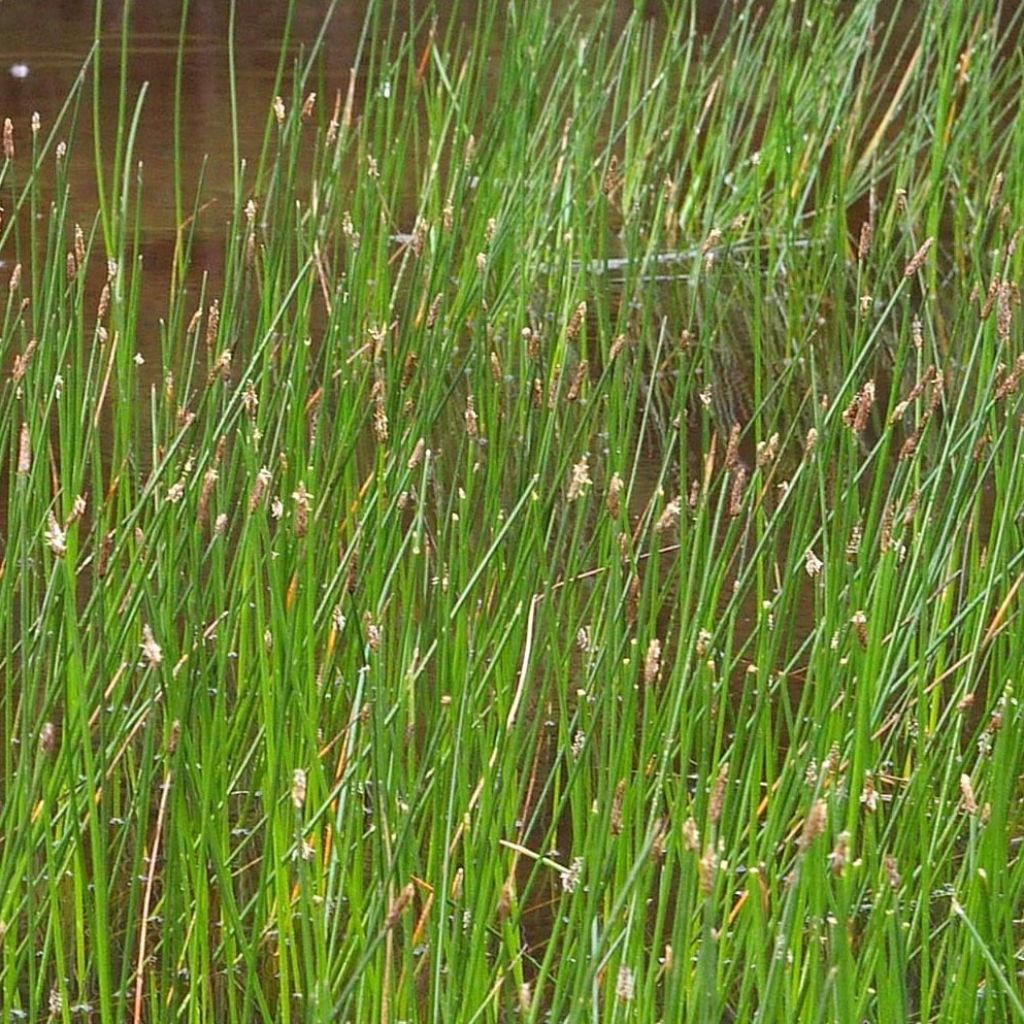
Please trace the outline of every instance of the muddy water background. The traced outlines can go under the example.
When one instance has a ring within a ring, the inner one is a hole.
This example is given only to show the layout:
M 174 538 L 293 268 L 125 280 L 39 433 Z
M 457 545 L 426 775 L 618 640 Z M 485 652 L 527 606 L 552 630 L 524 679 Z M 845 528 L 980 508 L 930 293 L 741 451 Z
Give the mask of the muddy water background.
M 121 37 L 127 10 L 130 25 L 127 88 L 130 105 L 144 88 L 146 93 L 132 160 L 142 166 L 141 215 L 142 296 L 136 347 L 146 361 L 139 374 L 143 390 L 161 381 L 159 331 L 166 304 L 176 240 L 174 147 L 175 93 L 182 5 L 180 0 L 149 0 L 128 5 L 110 0 L 102 8 L 100 143 L 109 160 L 114 148 L 118 106 Z M 233 193 L 229 35 L 232 29 L 230 0 L 193 0 L 189 8 L 182 67 L 181 134 L 182 195 L 186 214 L 190 214 L 201 174 L 203 211 L 196 236 L 189 279 L 194 295 L 206 274 L 215 294 L 221 273 L 224 227 L 230 216 Z M 90 0 L 59 0 L 42 8 L 37 0 L 0 0 L 0 116 L 13 119 L 18 145 L 27 149 L 31 116 L 38 111 L 45 134 L 50 129 L 94 45 L 96 4 Z M 234 25 L 239 151 L 250 167 L 258 160 L 273 96 L 287 16 L 286 0 L 238 0 Z M 356 62 L 366 8 L 365 0 L 340 0 L 326 31 L 318 85 L 321 104 L 332 105 L 336 91 L 347 89 L 349 70 Z M 88 227 L 98 207 L 93 142 L 91 80 L 83 91 L 69 173 L 74 217 Z M 281 92 L 289 96 L 291 63 L 318 37 L 328 4 L 325 0 L 297 0 Z M 644 447 L 633 494 L 634 513 L 639 515 L 659 484 L 663 453 Z M 708 33 L 746 5 L 736 0 L 697 0 L 697 30 Z M 399 28 L 410 25 L 424 5 L 398 0 L 386 9 Z M 617 0 L 617 25 L 634 11 L 634 0 Z M 800 615 L 802 628 L 810 628 L 814 612 L 809 593 Z M 0 281 L 9 275 L 14 253 L 0 251 Z M 651 2 L 646 13 L 656 21 L 661 4 Z M 578 5 L 584 15 L 599 4 L 585 0 Z M 357 112 L 366 82 L 356 81 Z M 473 16 L 473 4 L 462 4 L 466 16 Z M 740 619 L 753 617 L 746 608 Z
M 88 54 L 94 37 L 96 4 L 87 0 L 58 0 L 41 12 L 37 0 L 5 0 L 0 6 L 0 117 L 10 117 L 24 140 L 33 111 L 40 113 L 44 128 L 55 119 Z M 172 124 L 181 2 L 149 0 L 130 4 L 129 95 L 133 101 L 145 85 L 147 91 L 134 158 L 144 166 L 143 229 L 151 243 L 174 231 Z M 183 80 L 181 141 L 185 196 L 193 195 L 199 168 L 207 161 L 203 197 L 216 203 L 229 197 L 232 183 L 229 72 L 230 0 L 192 0 L 188 16 Z M 287 0 L 264 3 L 239 0 L 234 23 L 240 153 L 251 163 L 258 157 L 268 115 L 286 20 Z M 325 34 L 323 67 L 326 103 L 347 86 L 349 70 L 355 62 L 366 9 L 366 0 L 340 0 Z M 105 148 L 111 150 L 116 121 L 120 39 L 126 7 L 110 0 L 103 5 L 102 71 Z M 85 104 L 80 115 L 77 166 L 72 167 L 72 187 L 77 206 L 95 206 L 91 112 Z M 297 0 L 291 30 L 290 58 L 297 58 L 319 34 L 328 5 L 327 0 Z M 418 18 L 422 5 L 398 1 L 390 8 L 400 29 Z M 719 2 L 701 3 L 701 24 L 712 25 Z M 619 0 L 622 21 L 633 10 L 633 0 Z
M 148 0 L 125 5 L 123 0 L 108 0 L 102 6 L 100 66 L 100 141 L 109 178 L 117 128 L 121 40 L 126 16 L 130 28 L 127 75 L 128 115 L 143 89 L 145 97 L 132 157 L 133 168 L 141 167 L 141 257 L 144 268 L 136 347 L 145 360 L 138 375 L 143 391 L 160 384 L 160 319 L 165 316 L 176 243 L 174 126 L 176 81 L 182 6 L 180 0 Z M 183 213 L 189 216 L 201 183 L 201 215 L 195 232 L 187 287 L 195 297 L 205 275 L 214 294 L 222 272 L 224 228 L 231 215 L 233 185 L 229 40 L 232 29 L 231 0 L 193 0 L 189 7 L 182 65 L 180 154 Z M 57 0 L 42 13 L 38 0 L 0 0 L 0 118 L 11 117 L 20 154 L 28 151 L 32 114 L 39 113 L 45 138 L 82 71 L 96 36 L 95 0 Z M 251 169 L 258 160 L 273 99 L 283 37 L 288 26 L 286 0 L 238 0 L 233 24 L 240 156 Z M 339 0 L 326 31 L 316 81 L 321 104 L 331 108 L 339 91 L 344 96 L 358 55 L 367 0 Z M 89 229 L 98 210 L 90 66 L 82 94 L 68 170 L 73 218 Z M 281 92 L 290 97 L 292 67 L 319 35 L 329 3 L 325 0 L 296 0 Z M 713 0 L 698 0 L 696 27 L 707 34 L 744 5 Z M 415 23 L 422 29 L 424 2 L 397 0 L 383 8 L 400 32 Z M 657 484 L 661 453 L 645 452 L 635 496 L 642 507 Z M 634 11 L 634 0 L 617 0 L 614 27 L 621 26 Z M 12 245 L 0 253 L 0 279 L 5 280 L 15 261 Z M 462 3 L 448 18 L 473 19 L 475 5 Z M 357 116 L 367 83 L 357 78 L 354 96 Z M 407 212 L 399 215 L 400 226 L 412 227 L 412 195 Z M 657 24 L 661 3 L 650 2 L 645 12 Z M 583 16 L 601 4 L 585 0 L 576 6 Z M 567 0 L 555 0 L 555 14 L 569 7 Z M 500 52 L 491 56 L 497 68 Z
M 0 8 L 0 115 L 11 117 L 23 140 L 33 111 L 40 112 L 44 128 L 56 117 L 93 45 L 96 4 L 87 0 L 60 0 L 42 13 L 32 0 L 6 0 Z M 151 242 L 174 233 L 172 122 L 181 3 L 164 0 L 131 4 L 128 92 L 133 101 L 145 85 L 147 90 L 134 157 L 143 164 L 143 231 Z M 228 39 L 231 9 L 228 0 L 200 0 L 190 5 L 183 69 L 181 145 L 185 195 L 193 194 L 200 168 L 206 160 L 204 195 L 207 200 L 220 201 L 230 195 L 232 171 Z M 240 150 L 251 161 L 259 156 L 286 20 L 287 3 L 239 3 L 235 27 Z M 125 9 L 120 3 L 104 3 L 101 112 L 107 117 L 102 130 L 106 151 L 111 151 L 116 123 L 120 40 Z M 326 37 L 328 84 L 341 87 L 355 57 L 365 4 L 355 0 L 340 3 Z M 86 102 L 80 114 L 76 164 L 72 168 L 72 189 L 77 207 L 95 206 L 91 112 Z M 327 5 L 321 0 L 297 3 L 292 30 L 294 55 L 316 37 Z

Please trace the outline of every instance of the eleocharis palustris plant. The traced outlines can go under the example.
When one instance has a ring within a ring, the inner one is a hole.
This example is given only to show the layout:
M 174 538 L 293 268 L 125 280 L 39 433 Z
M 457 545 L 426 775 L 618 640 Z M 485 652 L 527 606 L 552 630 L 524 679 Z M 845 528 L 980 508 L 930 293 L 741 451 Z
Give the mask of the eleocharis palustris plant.
M 333 64 L 328 22 L 299 48 L 291 3 L 256 146 L 246 151 L 234 3 L 224 47 L 232 84 L 223 152 L 192 168 L 185 154 L 189 4 L 181 9 L 171 122 L 173 255 L 161 270 L 149 266 L 146 166 L 135 158 L 148 97 L 128 72 L 134 45 L 130 4 L 112 36 L 97 5 L 95 46 L 55 119 L 3 124 L 0 324 L 3 545 L 0 567 L 0 1004 L 6 1019 L 133 1021 L 1004 1021 L 1024 1018 L 1020 980 L 1020 595 L 1024 566 L 1019 247 L 1024 181 L 1018 12 L 1000 2 L 719 5 L 663 4 L 368 5 L 351 67 Z

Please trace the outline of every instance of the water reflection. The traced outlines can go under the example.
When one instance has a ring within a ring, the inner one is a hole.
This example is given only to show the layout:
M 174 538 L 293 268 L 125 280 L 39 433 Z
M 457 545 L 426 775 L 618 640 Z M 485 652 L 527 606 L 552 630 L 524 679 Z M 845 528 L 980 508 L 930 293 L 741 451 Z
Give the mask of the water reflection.
M 8 0 L 0 8 L 0 109 L 24 136 L 33 112 L 39 111 L 45 128 L 57 115 L 93 45 L 96 4 L 82 0 L 63 0 L 42 19 L 30 0 Z M 181 132 L 183 179 L 186 196 L 194 191 L 205 159 L 204 195 L 219 200 L 231 193 L 231 102 L 229 64 L 230 5 L 229 1 L 191 3 L 188 13 L 182 69 Z M 133 100 L 146 88 L 134 158 L 144 166 L 143 219 L 146 232 L 174 231 L 174 158 L 172 145 L 181 4 L 147 3 L 130 6 L 130 50 L 127 68 L 128 94 Z M 251 158 L 259 154 L 287 21 L 287 3 L 240 4 L 234 28 L 240 153 Z M 116 129 L 120 39 L 125 6 L 105 3 L 102 10 L 101 90 L 101 142 L 110 153 Z M 352 0 L 340 3 L 327 30 L 325 77 L 327 85 L 340 86 L 354 60 L 365 4 Z M 92 116 L 87 104 L 80 113 L 76 163 L 72 166 L 72 186 L 77 202 L 86 207 L 96 200 L 92 154 Z M 319 1 L 297 3 L 291 29 L 291 56 L 316 39 L 328 4 Z
M 144 165 L 143 224 L 146 233 L 174 231 L 172 126 L 175 118 L 175 85 L 183 3 L 108 3 L 101 7 L 101 137 L 106 152 L 112 152 L 117 115 L 121 34 L 126 11 L 129 21 L 128 95 L 133 103 L 143 88 L 146 92 L 134 157 Z M 11 118 L 24 138 L 33 112 L 40 113 L 44 127 L 53 122 L 91 50 L 96 28 L 96 0 L 57 0 L 42 18 L 34 0 L 5 0 L 0 6 L 0 116 Z M 220 201 L 231 194 L 231 99 L 228 42 L 232 27 L 231 0 L 194 0 L 188 5 L 182 66 L 181 131 L 183 182 L 186 196 L 193 194 L 205 160 L 204 196 Z M 251 160 L 258 156 L 268 116 L 283 38 L 290 27 L 289 56 L 294 61 L 319 35 L 330 4 L 327 0 L 297 0 L 289 27 L 287 2 L 260 3 L 237 2 L 234 29 L 240 155 Z M 349 70 L 355 64 L 367 6 L 365 0 L 339 0 L 326 29 L 317 85 L 325 101 L 347 86 Z M 96 205 L 92 143 L 92 117 L 88 99 L 80 112 L 78 156 L 72 170 L 73 193 L 83 206 Z M 423 26 L 424 2 L 397 1 L 382 6 L 384 16 L 400 32 Z M 695 25 L 703 32 L 741 5 L 714 0 L 697 0 Z M 617 0 L 612 30 L 616 31 L 636 8 L 635 0 Z M 441 5 L 451 15 L 473 20 L 475 4 Z M 663 5 L 649 1 L 641 13 L 656 20 Z M 585 12 L 600 5 L 591 0 L 577 6 Z M 569 9 L 568 0 L 557 0 L 555 10 Z M 283 91 L 287 94 L 289 61 Z

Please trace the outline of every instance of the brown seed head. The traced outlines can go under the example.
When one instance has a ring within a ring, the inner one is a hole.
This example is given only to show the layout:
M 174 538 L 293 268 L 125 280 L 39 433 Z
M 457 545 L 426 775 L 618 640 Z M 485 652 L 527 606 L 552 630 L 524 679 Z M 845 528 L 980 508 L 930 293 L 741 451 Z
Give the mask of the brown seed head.
M 732 483 L 729 500 L 728 513 L 731 518 L 736 518 L 741 514 L 743 507 L 743 501 L 744 489 L 747 477 L 747 470 L 743 464 L 739 463 L 732 472 Z
M 575 402 L 579 397 L 584 384 L 588 376 L 588 364 L 587 360 L 581 360 L 576 369 L 568 391 L 566 397 L 566 402 Z
M 296 809 L 301 810 L 304 805 L 307 794 L 307 779 L 306 772 L 301 768 L 296 768 L 293 772 L 293 777 L 291 791 L 291 799 L 293 804 Z
M 410 882 L 404 888 L 389 910 L 385 924 L 385 930 L 390 931 L 396 926 L 402 914 L 411 902 L 415 892 L 414 885 Z
M 466 406 L 464 414 L 464 418 L 467 436 L 472 439 L 476 439 L 479 435 L 479 425 L 478 416 L 475 410 L 475 400 L 473 395 L 468 395 L 466 401 Z
M 843 831 L 838 835 L 835 847 L 829 856 L 832 871 L 834 875 L 838 876 L 842 874 L 848 861 L 850 833 L 847 831 Z
M 410 351 L 407 355 L 404 362 L 402 374 L 400 381 L 400 390 L 405 391 L 411 382 L 418 364 L 418 354 Z
M 700 847 L 700 835 L 698 827 L 693 817 L 689 816 L 685 821 L 682 828 L 683 844 L 684 849 L 690 852 L 696 852 Z
M 724 464 L 724 468 L 728 471 L 732 470 L 739 462 L 738 454 L 741 431 L 739 424 L 734 423 L 731 428 L 725 454 Z
M 709 819 L 712 825 L 717 825 L 721 818 L 727 789 L 729 773 L 729 763 L 725 762 L 720 769 L 711 794 L 709 809 Z
M 440 310 L 441 305 L 443 298 L 443 293 L 438 292 L 434 297 L 430 305 L 426 319 L 425 325 L 427 330 L 432 330 L 436 324 Z
M 363 617 L 363 621 L 366 637 L 367 645 L 371 651 L 376 652 L 380 650 L 382 639 L 382 628 L 380 624 L 374 621 L 371 613 L 368 610 Z
M 101 291 L 97 307 L 97 312 L 96 317 L 97 323 L 101 323 L 106 315 L 109 306 L 111 295 L 111 291 L 109 283 L 105 283 Z
M 644 663 L 644 683 L 649 685 L 657 680 L 660 674 L 661 662 L 661 644 L 659 638 L 653 637 L 649 644 Z
M 709 842 L 698 865 L 700 893 L 705 896 L 710 895 L 714 887 L 714 877 L 718 864 L 718 859 L 713 848 Z
M 757 446 L 756 462 L 758 467 L 763 467 L 774 462 L 778 454 L 780 440 L 779 435 L 776 431 L 765 441 L 759 442 Z
M 626 1003 L 630 1002 L 634 999 L 635 991 L 635 979 L 633 971 L 627 966 L 623 964 L 619 968 L 616 981 L 616 997 L 622 1002 Z
M 272 478 L 272 474 L 268 468 L 265 466 L 259 470 L 249 498 L 249 509 L 250 513 L 255 511 L 263 501 Z
M 819 799 L 814 804 L 805 820 L 803 830 L 798 842 L 798 851 L 805 854 L 813 843 L 824 831 L 827 824 L 827 804 L 825 800 Z
M 675 528 L 678 522 L 681 510 L 681 498 L 677 495 L 665 507 L 655 524 L 655 533 L 660 535 L 665 532 Z
M 17 467 L 17 474 L 23 476 L 29 474 L 31 467 L 31 444 L 29 428 L 27 422 L 22 422 L 20 430 Z
M 197 520 L 200 526 L 204 526 L 208 519 L 209 502 L 216 482 L 218 478 L 218 469 L 211 467 L 204 474 L 197 511 Z
M 883 865 L 888 877 L 888 881 L 891 888 L 895 890 L 900 888 L 902 881 L 897 862 L 893 856 L 887 854 L 883 859 Z
M 842 421 L 856 434 L 861 434 L 866 428 L 875 397 L 875 385 L 873 380 L 869 380 L 864 385 L 844 412 Z
M 641 588 L 639 576 L 635 572 L 631 578 L 627 597 L 626 608 L 626 617 L 627 623 L 630 628 L 635 624 L 638 610 Z
M 969 775 L 965 773 L 960 776 L 960 786 L 962 797 L 962 805 L 965 812 L 970 815 L 976 815 L 978 812 L 978 805 L 975 795 L 972 781 Z
M 54 556 L 62 559 L 67 553 L 67 546 L 66 533 L 58 522 L 54 513 L 50 511 L 47 517 L 47 527 L 44 533 L 44 539 Z
M 861 224 L 858 246 L 857 257 L 859 262 L 864 260 L 869 254 L 871 250 L 874 232 L 873 226 L 869 220 Z
M 296 504 L 294 524 L 295 533 L 297 537 L 304 537 L 308 531 L 309 515 L 311 508 L 311 500 L 313 496 L 307 491 L 304 483 L 300 481 L 297 490 L 293 492 L 292 497 Z
M 623 829 L 623 807 L 627 784 L 626 779 L 622 778 L 618 782 L 613 799 L 610 815 L 610 829 L 613 835 L 618 835 L 622 833 Z
M 996 303 L 997 315 L 996 329 L 999 341 L 1005 345 L 1009 342 L 1011 333 L 1012 321 L 1011 289 L 1008 283 L 1004 281 L 999 286 Z
M 156 667 L 160 665 L 163 659 L 162 649 L 155 639 L 150 625 L 147 623 L 143 625 L 143 640 L 141 646 L 143 657 L 150 667 Z
M 585 454 L 573 467 L 566 497 L 567 502 L 574 502 L 587 493 L 592 483 L 589 471 L 589 456 Z
M 208 350 L 212 350 L 215 346 L 218 338 L 220 317 L 219 300 L 215 299 L 211 304 L 208 310 L 208 315 L 206 332 L 205 337 L 205 343 Z
M 109 565 L 109 560 L 114 548 L 115 537 L 112 530 L 103 536 L 101 543 L 97 567 L 97 575 L 101 578 L 105 578 Z
M 920 270 L 924 263 L 929 251 L 934 243 L 934 238 L 930 237 L 920 246 L 906 266 L 904 270 L 904 276 L 908 278 L 913 276 Z
M 377 379 L 371 389 L 371 397 L 374 403 L 373 418 L 373 430 L 377 443 L 382 445 L 388 442 L 389 434 L 389 423 L 386 409 L 383 380 Z
M 573 313 L 566 330 L 566 339 L 570 342 L 574 341 L 578 334 L 586 316 L 587 305 L 585 301 L 581 301 L 577 306 Z
M 612 517 L 617 519 L 621 513 L 621 495 L 624 485 L 623 479 L 620 474 L 616 472 L 612 476 L 609 482 L 608 490 L 606 500 L 606 505 L 609 513 Z
M 873 813 L 877 810 L 879 798 L 872 773 L 869 772 L 865 774 L 863 786 L 860 798 L 861 803 L 869 813 Z
M 40 731 L 39 743 L 40 749 L 45 755 L 50 756 L 56 751 L 58 744 L 58 735 L 56 725 L 51 721 L 45 721 Z

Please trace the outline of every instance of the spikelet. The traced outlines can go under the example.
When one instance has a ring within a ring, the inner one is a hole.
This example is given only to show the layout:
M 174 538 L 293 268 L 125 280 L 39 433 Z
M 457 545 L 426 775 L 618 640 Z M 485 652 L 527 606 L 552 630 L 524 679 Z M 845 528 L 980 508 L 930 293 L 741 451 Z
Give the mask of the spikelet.
M 873 380 L 868 380 L 857 394 L 843 413 L 842 417 L 844 424 L 850 428 L 855 434 L 861 434 L 866 428 L 875 397 L 875 385 Z
M 44 539 L 54 556 L 58 558 L 63 558 L 67 552 L 66 532 L 58 522 L 54 513 L 50 511 L 47 517 L 47 527 L 44 533 Z
M 962 806 L 964 811 L 970 815 L 976 815 L 978 812 L 978 806 L 975 795 L 972 781 L 969 775 L 965 773 L 960 776 L 960 788 L 962 796 Z
M 643 681 L 647 686 L 656 681 L 662 672 L 662 641 L 652 636 L 650 642 L 647 646 L 647 652 L 644 656 L 643 663 Z
M 798 849 L 801 853 L 805 853 L 813 843 L 824 831 L 827 824 L 827 804 L 825 800 L 819 799 L 813 805 L 805 820 L 803 829 L 798 842 Z
M 734 423 L 731 427 L 725 454 L 724 464 L 724 468 L 728 471 L 732 470 L 739 462 L 738 454 L 741 429 L 738 423 Z
M 578 335 L 586 314 L 587 306 L 586 301 L 581 301 L 577 306 L 573 313 L 566 330 L 566 339 L 570 342 L 574 341 Z
M 690 852 L 697 852 L 700 848 L 700 834 L 699 829 L 694 818 L 691 816 L 684 821 L 682 828 L 683 844 L 684 849 Z
M 610 815 L 610 830 L 613 835 L 620 835 L 623 830 L 623 808 L 627 783 L 625 779 L 620 779 L 616 787 L 613 799 Z
M 425 449 L 425 439 L 421 436 L 417 441 L 411 454 L 406 467 L 410 470 L 415 469 L 422 459 Z
M 905 267 L 904 272 L 904 277 L 908 278 L 912 277 L 920 270 L 924 263 L 928 254 L 934 243 L 934 237 L 929 237 L 918 249 Z
M 567 493 L 567 502 L 574 502 L 584 495 L 589 489 L 592 483 L 589 471 L 589 456 L 585 455 L 573 467 Z
M 619 518 L 621 511 L 621 495 L 624 485 L 623 479 L 620 474 L 616 472 L 612 476 L 609 482 L 608 490 L 606 500 L 606 506 L 610 515 L 614 518 Z
M 439 292 L 434 297 L 429 307 L 426 319 L 425 324 L 427 330 L 432 330 L 437 322 L 443 298 L 443 293 Z
M 626 1003 L 630 1002 L 634 999 L 635 991 L 635 978 L 632 970 L 627 965 L 620 965 L 617 976 L 616 983 L 616 997 L 622 1002 Z
M 677 496 L 668 503 L 655 524 L 655 533 L 659 535 L 674 528 L 678 522 L 681 510 L 681 498 Z
M 382 445 L 387 443 L 389 436 L 389 423 L 386 410 L 383 380 L 377 379 L 371 389 L 371 398 L 373 402 L 373 430 L 377 443 Z
M 475 409 L 475 399 L 473 395 L 468 395 L 466 401 L 466 406 L 464 414 L 464 418 L 467 436 L 471 439 L 476 439 L 479 435 L 479 423 L 478 416 Z
M 143 641 L 141 645 L 142 654 L 144 659 L 150 667 L 155 667 L 160 665 L 163 659 L 163 654 L 160 646 L 156 641 L 150 625 L 147 623 L 143 625 Z
M 22 422 L 20 430 L 18 451 L 17 474 L 23 476 L 29 474 L 31 467 L 31 444 L 29 427 L 26 422 Z
M 848 861 L 849 855 L 849 850 L 850 832 L 844 831 L 838 835 L 835 846 L 829 856 L 832 871 L 834 875 L 838 876 L 842 874 Z
M 577 367 L 566 395 L 566 402 L 575 402 L 579 397 L 585 381 L 588 375 L 588 364 L 587 360 L 581 360 Z
M 295 535 L 300 538 L 307 535 L 312 495 L 307 491 L 304 483 L 300 482 L 292 497 L 296 504 L 294 523 Z
M 721 766 L 712 791 L 709 806 L 709 819 L 712 825 L 716 825 L 722 817 L 729 774 L 729 763 L 727 762 Z
M 212 351 L 216 344 L 219 331 L 220 313 L 219 300 L 215 299 L 209 307 L 208 312 L 207 325 L 205 337 L 205 343 L 208 351 Z
M 402 891 L 390 907 L 385 924 L 385 930 L 390 931 L 395 927 L 400 919 L 402 914 L 410 903 L 416 890 L 411 882 L 406 884 Z
M 249 501 L 248 505 L 250 513 L 255 511 L 262 503 L 264 499 L 272 477 L 270 470 L 265 466 L 258 471 L 256 480 L 250 493 Z
M 305 804 L 307 793 L 307 779 L 306 772 L 301 768 L 296 768 L 293 772 L 293 778 L 291 790 L 291 798 L 293 805 L 297 810 L 301 810 Z
M 743 463 L 738 463 L 732 473 L 732 483 L 729 497 L 728 514 L 732 519 L 737 517 L 742 513 L 744 489 L 747 477 L 747 471 Z

